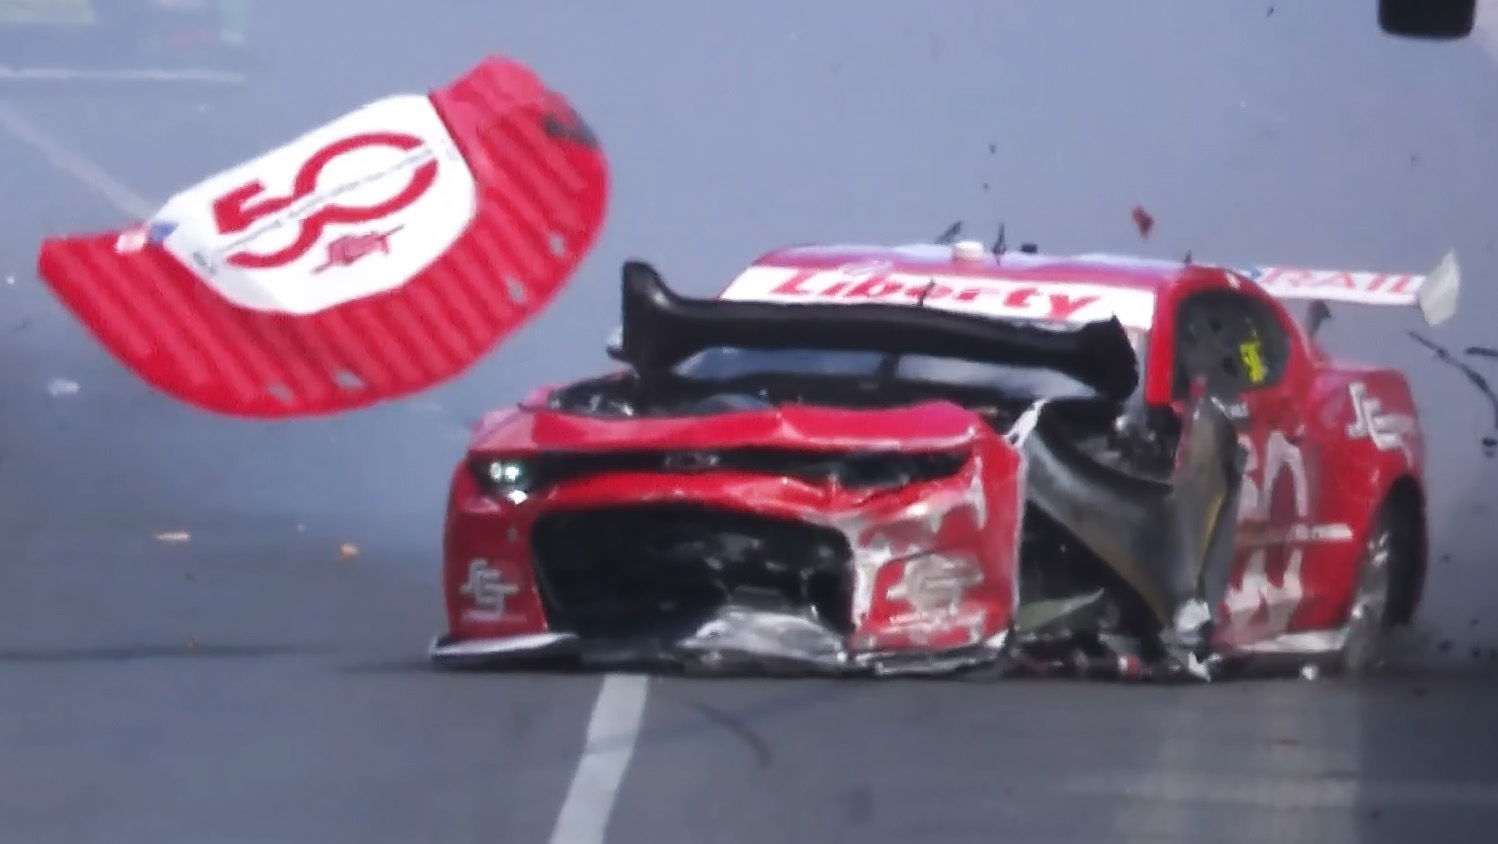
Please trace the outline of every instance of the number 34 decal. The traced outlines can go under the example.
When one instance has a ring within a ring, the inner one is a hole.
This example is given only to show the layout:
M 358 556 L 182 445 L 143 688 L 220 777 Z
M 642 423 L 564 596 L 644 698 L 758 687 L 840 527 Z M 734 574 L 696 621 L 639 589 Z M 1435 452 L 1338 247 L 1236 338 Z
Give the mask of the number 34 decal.
M 1304 525 L 1309 512 L 1309 484 L 1302 453 L 1281 431 L 1273 431 L 1267 436 L 1263 456 L 1250 435 L 1240 438 L 1248 453 L 1240 493 L 1240 532 L 1273 530 L 1269 523 L 1273 498 L 1279 483 L 1289 483 L 1292 512 L 1279 516 L 1292 518 L 1295 525 Z M 1239 627 L 1248 624 L 1262 609 L 1267 611 L 1265 631 L 1276 634 L 1285 630 L 1304 595 L 1301 573 L 1304 551 L 1298 544 L 1284 548 L 1279 560 L 1278 584 L 1269 577 L 1270 548 L 1251 542 L 1240 580 L 1227 591 L 1225 605 L 1230 623 Z
M 261 180 L 251 181 L 220 196 L 212 205 L 214 221 L 220 234 L 235 234 L 246 230 L 263 218 L 283 212 L 317 192 L 323 169 L 343 155 L 373 147 L 385 147 L 408 153 L 423 148 L 425 142 L 413 135 L 391 132 L 370 132 L 332 142 L 310 156 L 297 172 L 289 195 L 255 200 L 267 190 Z M 238 251 L 228 255 L 226 260 L 230 265 L 244 269 L 266 269 L 284 266 L 302 258 L 320 239 L 329 224 L 354 224 L 376 220 L 398 212 L 412 204 L 431 188 L 438 176 L 438 163 L 434 158 L 416 167 L 403 188 L 389 199 L 374 205 L 352 206 L 332 202 L 301 220 L 297 236 L 290 245 L 270 253 Z
M 1301 450 L 1280 431 L 1270 431 L 1264 442 L 1263 454 L 1250 437 L 1240 440 L 1249 452 L 1243 477 L 1239 513 L 1240 545 L 1245 554 L 1239 576 L 1229 588 L 1223 602 L 1229 626 L 1254 638 L 1285 634 L 1307 595 L 1303 568 L 1309 546 L 1319 543 L 1351 541 L 1352 531 L 1346 523 L 1317 524 L 1312 521 L 1312 500 L 1315 489 Z M 1282 484 L 1287 486 L 1288 500 L 1279 500 L 1285 511 L 1276 511 L 1274 504 Z

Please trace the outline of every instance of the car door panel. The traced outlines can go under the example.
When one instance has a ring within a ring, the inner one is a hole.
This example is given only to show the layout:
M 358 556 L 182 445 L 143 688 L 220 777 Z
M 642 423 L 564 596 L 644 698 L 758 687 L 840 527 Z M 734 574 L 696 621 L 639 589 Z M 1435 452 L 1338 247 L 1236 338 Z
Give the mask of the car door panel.
M 1213 289 L 1186 298 L 1178 309 L 1178 383 L 1200 382 L 1207 393 L 1230 407 L 1239 429 L 1239 443 L 1246 453 L 1239 500 L 1237 540 L 1232 556 L 1232 570 L 1218 606 L 1219 639 L 1232 647 L 1276 637 L 1292 629 L 1306 601 L 1306 527 L 1318 503 L 1317 447 L 1302 418 L 1304 388 L 1310 368 L 1278 307 L 1235 290 Z

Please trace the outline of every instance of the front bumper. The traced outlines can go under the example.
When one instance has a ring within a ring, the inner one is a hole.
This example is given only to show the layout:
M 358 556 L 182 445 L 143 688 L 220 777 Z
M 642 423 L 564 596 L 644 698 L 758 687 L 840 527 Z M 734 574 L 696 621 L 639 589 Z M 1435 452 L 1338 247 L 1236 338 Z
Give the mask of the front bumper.
M 741 650 L 739 639 L 759 639 L 752 657 L 761 661 L 794 640 L 788 660 L 840 672 L 869 654 L 903 651 L 920 654 L 977 648 L 1010 625 L 1018 522 L 1016 455 L 997 446 L 941 479 L 880 491 L 849 491 L 787 477 L 731 471 L 675 475 L 610 472 L 559 481 L 519 497 L 485 494 L 466 467 L 456 470 L 444 540 L 444 595 L 450 641 L 511 641 L 542 633 L 571 633 L 584 642 L 628 643 L 627 649 L 681 662 L 702 663 L 715 657 L 692 653 L 699 637 L 732 635 L 732 646 L 697 648 L 705 652 Z M 741 612 L 713 616 L 722 607 Z
M 936 651 L 849 652 L 840 636 L 813 619 L 800 614 L 759 610 L 731 605 L 721 608 L 711 619 L 687 635 L 674 640 L 647 637 L 626 641 L 589 640 L 570 633 L 546 633 L 466 640 L 447 635 L 436 637 L 427 653 L 434 665 L 444 668 L 478 668 L 511 667 L 559 662 L 592 669 L 654 668 L 694 674 L 804 676 L 863 676 L 940 675 L 1005 664 L 1008 658 L 1008 630 L 975 645 Z
M 824 648 L 809 644 L 800 619 L 730 608 L 695 634 L 678 642 L 643 640 L 628 642 L 587 640 L 570 633 L 550 633 L 463 640 L 446 634 L 433 639 L 427 655 L 438 669 L 519 669 L 542 666 L 562 666 L 587 670 L 661 671 L 701 676 L 843 677 L 850 678 L 979 675 L 986 679 L 1055 676 L 1141 681 L 1205 681 L 1217 678 L 1224 667 L 1220 659 L 1146 663 L 1125 649 L 1104 657 L 1072 649 L 1055 649 L 1029 639 L 1019 631 L 1004 631 L 976 645 L 936 651 L 851 652 L 829 641 Z

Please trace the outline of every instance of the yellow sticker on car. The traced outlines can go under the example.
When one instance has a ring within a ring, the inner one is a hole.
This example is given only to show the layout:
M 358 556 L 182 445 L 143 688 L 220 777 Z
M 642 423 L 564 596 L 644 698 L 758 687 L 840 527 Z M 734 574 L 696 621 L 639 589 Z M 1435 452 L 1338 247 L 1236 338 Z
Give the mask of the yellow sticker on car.
M 19 24 L 67 25 L 90 25 L 96 23 L 92 0 L 0 0 L 0 25 Z
M 1240 356 L 1250 382 L 1255 385 L 1261 384 L 1267 376 L 1267 368 L 1263 361 L 1261 341 L 1256 337 L 1239 344 Z

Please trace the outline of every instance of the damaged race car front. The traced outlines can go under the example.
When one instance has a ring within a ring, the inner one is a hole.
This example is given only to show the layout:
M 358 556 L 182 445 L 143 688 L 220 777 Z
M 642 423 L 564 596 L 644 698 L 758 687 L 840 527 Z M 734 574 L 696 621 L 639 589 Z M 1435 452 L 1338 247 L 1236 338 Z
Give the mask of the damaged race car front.
M 854 674 L 943 673 L 979 667 L 1190 671 L 1205 654 L 1204 584 L 1217 572 L 1220 514 L 1230 512 L 1235 442 L 1226 418 L 1205 403 L 1187 426 L 1175 476 L 1155 481 L 1108 462 L 1121 409 L 1138 384 L 1137 364 L 1129 339 L 1117 321 L 1057 329 L 946 311 L 887 305 L 797 305 L 684 299 L 671 292 L 647 264 L 626 264 L 620 358 L 629 369 L 541 393 L 482 422 L 453 480 L 445 536 L 444 588 L 449 630 L 432 645 L 438 665 L 484 664 L 558 656 L 589 663 L 667 665 L 697 671 Z
M 557 406 L 513 410 L 483 426 L 471 458 L 455 476 L 447 538 L 446 587 L 451 634 L 437 655 L 498 654 L 535 648 L 607 661 L 662 661 L 703 669 L 838 672 L 909 667 L 927 670 L 991 661 L 1012 617 L 1020 471 L 1018 454 L 971 415 L 951 405 L 862 411 L 775 407 L 722 412 L 700 418 L 614 419 L 573 415 L 578 393 L 563 393 Z

